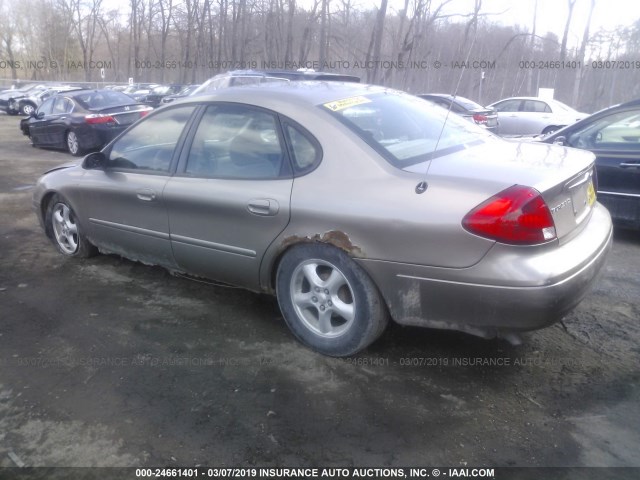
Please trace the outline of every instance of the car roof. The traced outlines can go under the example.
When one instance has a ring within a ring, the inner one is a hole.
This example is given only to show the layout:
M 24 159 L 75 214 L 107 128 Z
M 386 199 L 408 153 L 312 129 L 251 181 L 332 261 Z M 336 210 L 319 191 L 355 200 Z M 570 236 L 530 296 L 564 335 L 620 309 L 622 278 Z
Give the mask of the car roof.
M 285 102 L 303 105 L 316 105 L 338 100 L 377 93 L 403 93 L 385 87 L 349 82 L 312 80 L 303 81 L 276 83 L 269 83 L 258 85 L 245 85 L 218 89 L 210 93 L 194 97 L 187 97 L 178 103 L 201 103 L 211 101 L 223 101 L 244 103 L 273 104 L 280 102 Z
M 220 77 L 231 76 L 248 76 L 271 77 L 281 78 L 293 80 L 332 80 L 332 79 L 355 82 L 360 82 L 360 78 L 354 75 L 326 72 L 311 70 L 295 70 L 273 69 L 266 69 L 264 70 L 233 70 L 219 75 Z

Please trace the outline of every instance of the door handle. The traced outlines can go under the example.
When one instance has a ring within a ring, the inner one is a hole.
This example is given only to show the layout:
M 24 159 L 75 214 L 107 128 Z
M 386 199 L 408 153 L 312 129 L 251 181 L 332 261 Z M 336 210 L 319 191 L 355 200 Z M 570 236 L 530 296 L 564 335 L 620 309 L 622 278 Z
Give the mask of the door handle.
M 253 199 L 249 201 L 247 207 L 248 211 L 256 215 L 265 216 L 273 216 L 277 214 L 279 210 L 279 205 L 277 201 L 272 199 Z
M 137 191 L 136 195 L 139 200 L 146 201 L 148 202 L 155 201 L 156 197 L 156 193 L 152 190 L 146 189 L 142 190 Z
M 624 163 L 620 163 L 619 166 L 622 168 L 640 168 L 640 162 L 626 163 L 625 161 Z

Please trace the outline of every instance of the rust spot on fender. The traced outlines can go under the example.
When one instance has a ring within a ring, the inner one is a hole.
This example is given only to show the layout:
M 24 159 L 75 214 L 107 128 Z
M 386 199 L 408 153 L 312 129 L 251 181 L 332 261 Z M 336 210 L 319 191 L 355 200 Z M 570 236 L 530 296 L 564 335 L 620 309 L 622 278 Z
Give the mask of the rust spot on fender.
M 364 253 L 361 248 L 353 244 L 347 234 L 341 231 L 333 230 L 321 234 L 317 234 L 310 236 L 303 236 L 293 235 L 285 238 L 281 244 L 281 251 L 292 245 L 299 243 L 309 243 L 316 242 L 330 244 L 341 249 L 354 257 L 363 258 L 365 257 Z

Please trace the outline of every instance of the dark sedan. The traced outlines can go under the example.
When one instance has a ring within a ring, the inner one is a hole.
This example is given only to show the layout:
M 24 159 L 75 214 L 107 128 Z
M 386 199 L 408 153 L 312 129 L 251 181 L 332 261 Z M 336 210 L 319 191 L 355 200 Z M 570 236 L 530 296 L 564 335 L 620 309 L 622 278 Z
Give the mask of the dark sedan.
M 473 101 L 463 97 L 446 94 L 421 94 L 417 97 L 427 100 L 455 113 L 478 125 L 486 128 L 492 132 L 497 133 L 498 123 L 498 115 L 496 110 L 488 107 L 485 107 Z
M 29 136 L 34 146 L 42 147 L 65 148 L 74 156 L 80 156 L 89 151 L 98 150 L 108 143 L 130 125 L 148 113 L 151 107 L 137 103 L 125 94 L 109 90 L 80 90 L 57 95 L 48 99 L 30 116 L 21 121 L 20 126 L 23 134 Z
M 598 200 L 608 208 L 615 223 L 620 226 L 640 230 L 640 99 L 631 102 L 611 107 L 596 113 L 574 124 L 557 131 L 542 139 L 543 142 L 568 146 L 591 151 L 596 155 L 597 186 Z

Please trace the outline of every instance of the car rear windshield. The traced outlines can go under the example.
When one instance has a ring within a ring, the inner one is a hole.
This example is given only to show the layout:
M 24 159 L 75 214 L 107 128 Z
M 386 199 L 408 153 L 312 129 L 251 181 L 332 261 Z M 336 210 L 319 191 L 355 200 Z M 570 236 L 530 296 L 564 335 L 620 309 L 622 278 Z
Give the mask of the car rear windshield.
M 351 97 L 326 103 L 320 106 L 327 110 L 357 135 L 374 148 L 393 165 L 401 169 L 453 153 L 481 143 L 492 135 L 487 131 L 454 114 L 447 115 L 447 111 L 429 102 L 410 95 L 393 92 Z
M 110 90 L 99 90 L 97 91 L 89 91 L 74 96 L 75 100 L 85 109 L 93 110 L 106 108 L 123 105 L 129 105 L 135 103 L 135 100 L 123 93 Z

